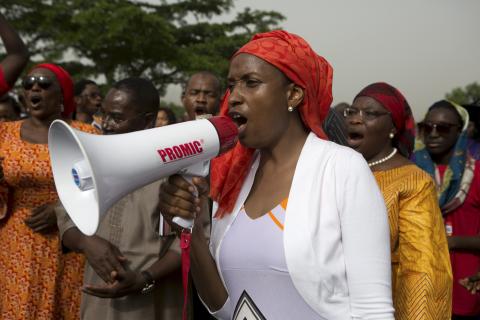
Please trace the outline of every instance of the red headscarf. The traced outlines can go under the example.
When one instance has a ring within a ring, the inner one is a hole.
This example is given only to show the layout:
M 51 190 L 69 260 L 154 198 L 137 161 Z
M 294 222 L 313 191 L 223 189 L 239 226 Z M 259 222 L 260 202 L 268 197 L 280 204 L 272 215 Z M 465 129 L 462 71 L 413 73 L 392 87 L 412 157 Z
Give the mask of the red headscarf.
M 302 119 L 305 125 L 319 137 L 327 139 L 322 127 L 322 123 L 328 112 L 332 99 L 332 83 L 333 69 L 325 59 L 315 53 L 304 39 L 294 34 L 278 30 L 255 35 L 251 40 L 235 53 L 232 58 L 241 53 L 248 53 L 264 60 L 276 67 L 289 79 L 304 90 L 304 100 L 298 107 Z M 210 194 L 213 199 L 218 202 L 219 206 L 216 216 L 220 218 L 227 213 L 232 211 L 244 180 L 248 172 L 254 150 L 244 147 L 238 142 L 234 149 L 220 157 L 212 160 L 211 171 L 211 189 Z M 221 114 L 225 115 L 228 111 L 228 102 L 229 92 L 228 89 L 222 101 Z
M 402 155 L 409 158 L 412 153 L 414 148 L 415 124 L 411 109 L 407 101 L 400 91 L 387 83 L 380 82 L 369 85 L 359 92 L 355 98 L 363 96 L 371 98 L 375 100 L 388 110 L 390 111 L 394 125 L 397 130 L 394 142 Z
M 74 88 L 73 81 L 70 75 L 66 70 L 59 66 L 54 64 L 48 63 L 42 63 L 44 64 L 39 64 L 33 67 L 31 70 L 41 68 L 47 69 L 54 73 L 57 80 L 61 88 L 63 97 L 63 101 L 64 109 L 61 116 L 67 117 L 73 113 L 75 109 L 74 94 Z

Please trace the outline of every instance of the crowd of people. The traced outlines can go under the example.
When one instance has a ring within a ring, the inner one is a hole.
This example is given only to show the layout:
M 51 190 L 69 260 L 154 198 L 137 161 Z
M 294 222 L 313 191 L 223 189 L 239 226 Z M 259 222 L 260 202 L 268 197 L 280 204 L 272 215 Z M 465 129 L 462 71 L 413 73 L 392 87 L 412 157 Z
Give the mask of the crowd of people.
M 434 101 L 421 121 L 415 121 L 408 99 L 395 87 L 380 81 L 361 89 L 351 102 L 331 106 L 333 67 L 299 36 L 280 30 L 258 34 L 232 55 L 225 90 L 214 70 L 203 70 L 190 75 L 183 88 L 181 101 L 186 113 L 180 116 L 161 104 L 158 92 L 150 79 L 129 76 L 110 85 L 104 96 L 95 81 L 75 78 L 56 63 L 42 63 L 24 71 L 30 56 L 21 38 L 0 13 L 0 37 L 7 53 L 0 63 L 0 319 L 275 319 L 454 319 L 480 320 L 480 105 L 462 106 L 447 100 Z M 74 128 L 88 133 L 106 135 L 128 133 L 197 119 L 213 115 L 227 116 L 238 126 L 238 141 L 232 150 L 212 160 L 209 177 L 194 177 L 191 184 L 179 175 L 170 176 L 130 193 L 109 209 L 94 236 L 83 235 L 71 220 L 58 197 L 52 175 L 48 147 L 48 129 L 53 120 L 62 119 Z M 189 235 L 190 285 L 186 293 L 181 284 L 185 269 L 183 233 L 189 232 L 171 221 L 176 216 L 195 220 Z M 161 216 L 169 223 L 168 232 L 159 232 Z M 18 78 L 22 84 L 17 98 L 12 93 Z M 332 115 L 335 121 L 324 121 Z

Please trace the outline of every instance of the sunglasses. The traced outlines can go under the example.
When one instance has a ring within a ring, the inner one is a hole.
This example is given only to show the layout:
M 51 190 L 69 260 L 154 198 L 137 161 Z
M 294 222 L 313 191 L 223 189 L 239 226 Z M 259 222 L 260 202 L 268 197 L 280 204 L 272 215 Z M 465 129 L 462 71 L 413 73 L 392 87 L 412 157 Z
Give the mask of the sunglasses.
M 444 123 L 432 123 L 422 122 L 418 124 L 419 130 L 427 135 L 432 133 L 434 129 L 435 129 L 438 134 L 445 135 L 450 133 L 453 127 L 454 128 L 458 128 L 461 126 L 460 125 Z
M 47 90 L 53 83 L 52 79 L 44 76 L 29 76 L 25 78 L 24 78 L 22 82 L 22 85 L 25 90 L 31 90 L 35 84 L 36 82 L 40 88 L 44 90 Z

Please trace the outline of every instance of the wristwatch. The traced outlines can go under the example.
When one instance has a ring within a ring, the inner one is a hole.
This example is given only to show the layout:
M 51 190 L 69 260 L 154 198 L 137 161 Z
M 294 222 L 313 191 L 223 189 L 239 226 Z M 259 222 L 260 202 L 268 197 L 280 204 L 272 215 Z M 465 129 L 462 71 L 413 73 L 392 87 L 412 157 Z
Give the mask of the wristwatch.
M 143 277 L 144 277 L 145 281 L 144 287 L 141 290 L 141 294 L 146 294 L 152 291 L 155 287 L 155 281 L 149 271 L 145 270 L 140 273 Z

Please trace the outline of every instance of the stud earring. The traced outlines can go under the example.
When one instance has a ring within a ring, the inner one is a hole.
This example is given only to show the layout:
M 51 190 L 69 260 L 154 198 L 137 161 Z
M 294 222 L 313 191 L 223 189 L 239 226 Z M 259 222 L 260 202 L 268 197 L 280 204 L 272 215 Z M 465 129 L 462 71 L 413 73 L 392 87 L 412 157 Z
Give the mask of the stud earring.
M 393 139 L 395 135 L 394 134 L 392 131 L 389 135 L 389 138 L 392 139 Z
M 293 112 L 294 108 L 291 106 L 289 106 L 287 110 L 290 112 Z

